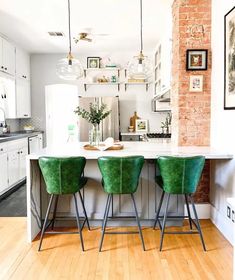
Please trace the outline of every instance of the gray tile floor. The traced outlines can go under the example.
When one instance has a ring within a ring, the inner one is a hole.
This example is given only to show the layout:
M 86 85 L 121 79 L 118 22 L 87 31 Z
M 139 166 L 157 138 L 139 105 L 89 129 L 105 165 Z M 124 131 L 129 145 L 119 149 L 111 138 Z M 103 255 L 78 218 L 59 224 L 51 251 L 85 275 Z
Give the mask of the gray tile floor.
M 6 198 L 0 201 L 0 217 L 26 217 L 27 213 L 26 198 L 26 185 L 22 185 L 21 187 L 9 196 Z

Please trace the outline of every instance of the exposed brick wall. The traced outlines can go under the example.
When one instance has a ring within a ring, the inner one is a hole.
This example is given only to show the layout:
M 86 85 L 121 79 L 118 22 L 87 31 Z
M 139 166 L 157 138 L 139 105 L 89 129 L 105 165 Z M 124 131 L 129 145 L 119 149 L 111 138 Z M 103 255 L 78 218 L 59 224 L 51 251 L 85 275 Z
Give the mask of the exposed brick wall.
M 172 141 L 176 144 L 182 146 L 205 146 L 210 145 L 210 141 L 211 91 L 211 0 L 175 0 L 172 7 L 173 19 L 173 51 L 172 84 L 172 132 L 173 136 Z M 208 70 L 204 71 L 186 71 L 186 49 L 208 49 Z M 210 165 L 208 161 L 204 170 L 201 182 L 195 197 L 196 202 L 209 202 Z M 189 91 L 190 75 L 203 75 L 203 91 L 195 93 Z
M 178 145 L 189 146 L 193 145 L 200 146 L 205 146 L 210 144 L 210 118 L 211 112 L 210 108 L 211 90 L 211 53 L 210 48 L 211 38 L 211 0 L 175 0 L 173 4 L 173 63 L 172 88 L 173 126 L 175 138 L 174 140 Z M 186 49 L 208 49 L 209 53 L 208 64 L 208 71 L 186 71 Z M 190 75 L 203 75 L 204 83 L 203 88 L 203 92 L 194 93 L 189 91 L 189 85 Z

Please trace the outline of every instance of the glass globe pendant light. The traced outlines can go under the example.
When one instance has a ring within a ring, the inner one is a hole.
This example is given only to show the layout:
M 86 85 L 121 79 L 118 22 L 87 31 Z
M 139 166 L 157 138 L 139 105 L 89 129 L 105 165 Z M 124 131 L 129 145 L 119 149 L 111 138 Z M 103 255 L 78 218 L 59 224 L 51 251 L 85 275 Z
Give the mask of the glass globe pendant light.
M 144 56 L 143 51 L 143 45 L 142 26 L 142 0 L 140 0 L 140 51 L 138 55 L 133 57 L 132 60 L 128 63 L 127 72 L 129 77 L 137 79 L 142 79 L 147 78 L 152 75 L 152 65 L 150 61 L 147 56 Z
M 67 80 L 76 80 L 83 76 L 83 68 L 81 64 L 78 60 L 74 58 L 71 52 L 71 32 L 70 13 L 70 0 L 68 0 L 68 17 L 69 37 L 69 52 L 67 57 L 62 59 L 58 61 L 56 68 L 56 72 L 58 76 L 62 79 Z

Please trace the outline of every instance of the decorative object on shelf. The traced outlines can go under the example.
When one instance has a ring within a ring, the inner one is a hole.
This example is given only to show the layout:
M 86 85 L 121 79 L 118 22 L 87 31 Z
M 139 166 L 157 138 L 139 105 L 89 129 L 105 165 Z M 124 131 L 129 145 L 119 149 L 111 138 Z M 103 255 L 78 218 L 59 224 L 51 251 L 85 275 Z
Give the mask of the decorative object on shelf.
M 167 113 L 167 118 L 166 116 L 165 122 L 161 122 L 162 133 L 165 134 L 170 134 L 171 132 L 171 125 L 172 115 L 171 113 Z
M 148 122 L 147 120 L 137 119 L 136 122 L 136 132 L 148 132 Z
M 202 92 L 203 90 L 203 75 L 191 75 L 190 78 L 190 84 L 189 91 L 192 92 Z
M 208 50 L 204 49 L 190 49 L 186 51 L 186 70 L 189 71 L 198 71 L 207 70 L 207 62 Z
M 97 78 L 97 82 L 100 83 L 108 83 L 109 82 L 109 78 L 104 76 L 100 78 Z
M 225 62 L 224 69 L 224 80 L 225 84 L 224 89 L 224 109 L 235 109 L 235 47 L 234 49 L 235 43 L 235 7 L 234 7 L 225 15 L 224 19 L 225 31 L 225 38 L 224 59 L 224 64 Z
M 129 127 L 128 125 L 128 131 L 130 132 L 134 132 L 134 126 L 130 125 Z
M 140 0 L 140 51 L 138 55 L 133 57 L 133 58 L 128 64 L 128 76 L 131 78 L 146 78 L 152 75 L 152 66 L 150 61 L 143 53 L 143 43 L 142 24 L 142 0 Z
M 111 77 L 111 81 L 112 83 L 116 83 L 117 82 L 117 78 L 116 75 L 112 75 Z
M 130 119 L 130 126 L 132 126 L 134 128 L 133 131 L 136 131 L 136 120 L 141 118 L 139 117 L 138 117 L 137 113 L 135 110 L 134 114 Z
M 34 126 L 30 125 L 26 125 L 23 127 L 24 131 L 29 132 L 33 131 L 34 130 Z
M 70 13 L 70 0 L 68 0 L 68 17 L 69 37 L 69 52 L 67 57 L 62 59 L 58 61 L 58 63 L 56 67 L 56 72 L 58 76 L 62 79 L 67 80 L 76 80 L 82 77 L 83 75 L 83 69 L 81 64 L 78 60 L 74 58 L 71 52 L 71 32 Z
M 90 145 L 93 145 L 98 146 L 100 142 L 101 135 L 100 134 L 99 126 L 100 122 L 108 116 L 111 112 L 111 110 L 106 110 L 107 106 L 106 104 L 102 103 L 100 107 L 99 107 L 97 103 L 90 103 L 89 110 L 90 111 L 87 111 L 84 109 L 78 106 L 74 112 L 79 116 L 80 116 L 85 119 L 90 123 L 92 124 L 92 127 L 90 131 L 89 132 L 89 141 Z
M 100 57 L 87 57 L 87 68 L 100 68 Z
M 145 83 L 146 81 L 146 79 L 137 79 L 129 78 L 128 81 L 128 83 Z

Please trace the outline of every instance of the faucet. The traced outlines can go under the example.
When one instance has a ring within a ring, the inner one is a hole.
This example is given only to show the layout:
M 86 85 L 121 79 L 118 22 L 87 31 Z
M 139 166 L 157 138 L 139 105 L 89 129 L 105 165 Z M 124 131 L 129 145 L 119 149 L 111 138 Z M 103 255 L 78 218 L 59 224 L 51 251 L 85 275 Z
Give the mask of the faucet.
M 1 123 L 3 128 L 7 127 L 6 126 L 6 121 L 5 112 L 3 108 L 1 107 L 0 106 L 0 111 L 4 112 L 3 113 L 3 121 L 0 122 Z M 3 134 L 3 131 L 2 132 Z

